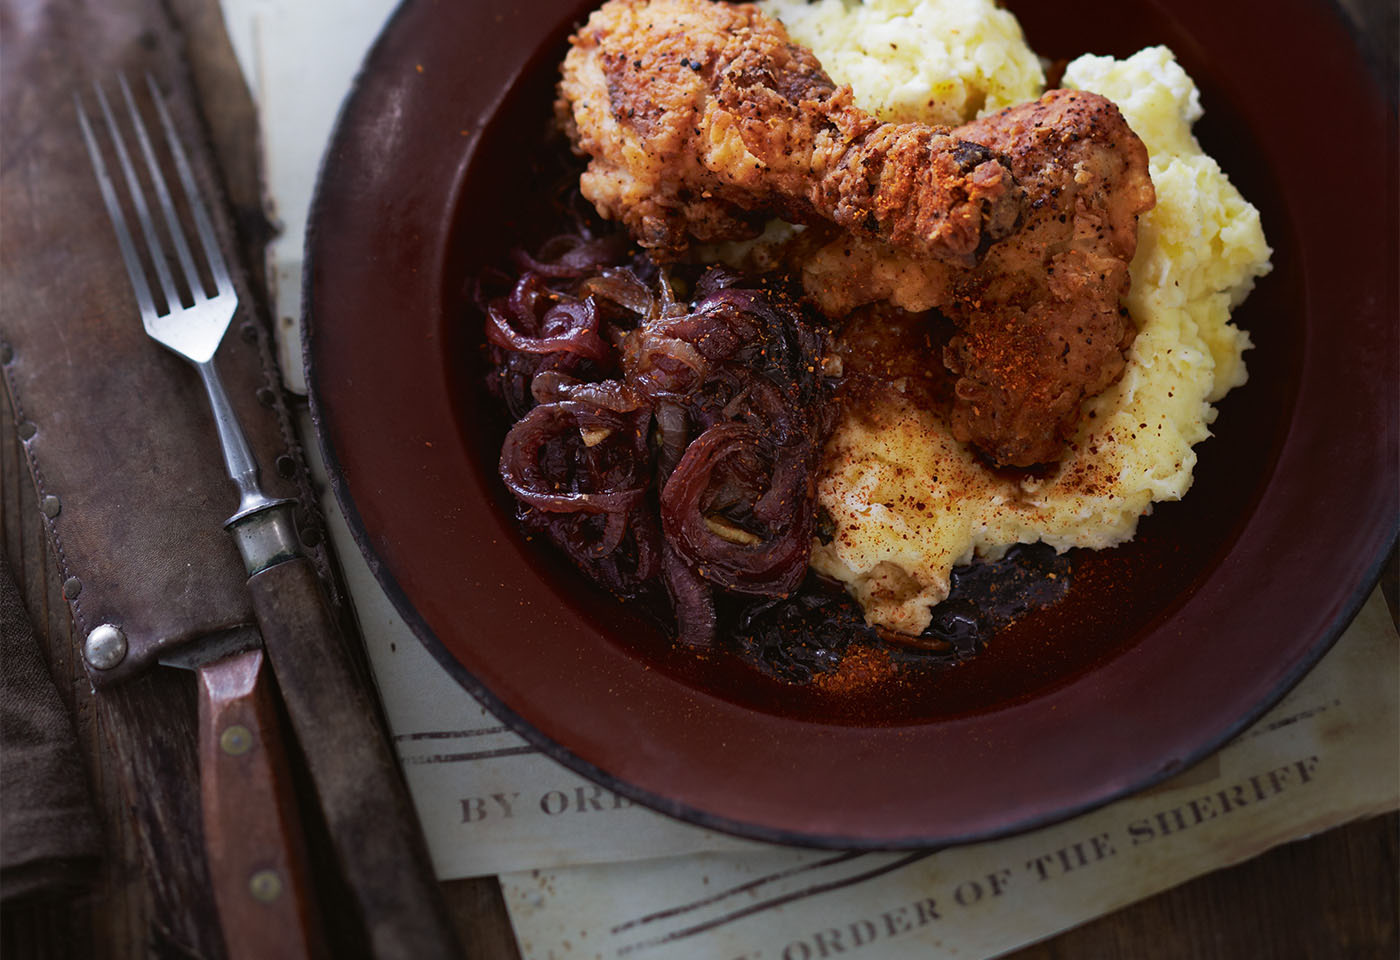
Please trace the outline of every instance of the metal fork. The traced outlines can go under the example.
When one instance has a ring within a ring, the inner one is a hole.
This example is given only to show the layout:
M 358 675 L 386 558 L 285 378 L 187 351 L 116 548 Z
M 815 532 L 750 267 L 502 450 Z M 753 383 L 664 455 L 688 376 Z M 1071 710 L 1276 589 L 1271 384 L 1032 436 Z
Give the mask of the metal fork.
M 163 313 L 158 308 L 92 127 L 77 97 L 79 121 L 149 336 L 196 365 L 209 396 L 229 474 L 240 492 L 240 508 L 224 523 L 234 536 L 249 574 L 247 584 L 260 632 L 317 795 L 345 883 L 353 896 L 374 956 L 383 960 L 456 960 L 460 954 L 453 925 L 436 880 L 414 808 L 368 691 L 362 685 L 322 593 L 316 569 L 301 550 L 292 519 L 292 501 L 271 499 L 260 489 L 258 467 L 211 360 L 236 310 L 238 299 L 184 151 L 153 79 L 146 77 L 214 285 L 212 296 L 205 290 L 149 138 L 125 79 L 119 85 L 193 304 L 183 305 L 137 175 L 101 86 L 95 92 L 166 304 Z M 292 940 L 266 921 L 231 913 L 226 927 L 246 935 L 232 953 L 255 960 L 284 956 Z M 263 884 L 252 895 L 278 903 L 280 888 Z M 270 932 L 277 948 L 254 942 L 250 932 Z
M 195 366 L 207 391 L 228 472 L 240 495 L 239 508 L 224 524 L 233 533 L 250 575 L 300 553 L 291 511 L 293 501 L 268 497 L 260 486 L 259 469 L 212 359 L 237 309 L 238 298 L 186 156 L 155 82 L 148 74 L 147 81 L 215 289 L 212 296 L 207 293 L 148 134 L 124 76 L 118 79 L 141 153 L 192 302 L 184 306 L 137 174 L 104 91 L 95 83 L 96 96 L 166 305 L 163 313 L 158 308 L 112 180 L 80 97 L 75 96 L 80 125 L 148 335 Z

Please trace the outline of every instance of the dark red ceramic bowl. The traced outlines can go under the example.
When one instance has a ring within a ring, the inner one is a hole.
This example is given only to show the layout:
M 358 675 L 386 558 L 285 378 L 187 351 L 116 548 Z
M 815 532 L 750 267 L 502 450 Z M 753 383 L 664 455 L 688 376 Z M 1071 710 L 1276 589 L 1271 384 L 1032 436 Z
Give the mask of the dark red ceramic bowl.
M 341 116 L 322 170 L 307 243 L 305 353 L 313 410 L 337 497 L 373 569 L 406 620 L 456 679 L 553 758 L 635 800 L 705 826 L 763 839 L 842 847 L 922 846 L 986 838 L 1062 818 L 1155 782 L 1211 751 L 1277 700 L 1330 646 L 1372 587 L 1397 528 L 1396 117 L 1338 12 L 1314 0 L 1014 3 L 1034 50 L 1053 59 L 1167 43 L 1201 86 L 1206 115 L 1196 132 L 1263 216 L 1276 265 L 1236 317 L 1253 334 L 1249 384 L 1227 397 L 1186 501 L 1160 506 L 1130 546 L 1083 558 L 1068 599 L 1002 633 L 984 654 L 913 695 L 857 694 L 827 700 L 775 684 L 753 684 L 675 652 L 653 624 L 593 589 L 545 547 L 522 538 L 494 468 L 504 426 L 481 390 L 480 327 L 463 295 L 465 283 L 525 232 L 540 185 L 529 182 L 529 151 L 537 149 L 564 40 L 591 3 L 407 0 L 374 46 Z

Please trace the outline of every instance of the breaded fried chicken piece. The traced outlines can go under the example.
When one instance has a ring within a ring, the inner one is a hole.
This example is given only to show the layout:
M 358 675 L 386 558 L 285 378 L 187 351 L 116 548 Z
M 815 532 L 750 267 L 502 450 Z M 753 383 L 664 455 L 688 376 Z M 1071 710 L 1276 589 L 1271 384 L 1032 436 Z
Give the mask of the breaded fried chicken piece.
M 951 136 L 945 128 L 914 124 L 882 124 L 853 105 L 849 88 L 837 88 L 810 51 L 789 41 L 783 25 L 750 5 L 700 0 L 608 0 L 577 33 L 563 65 L 557 112 L 576 149 L 591 158 L 580 189 L 604 217 L 624 221 L 638 243 L 662 259 L 680 256 L 692 239 L 707 242 L 752 237 L 773 214 L 798 223 L 832 222 L 860 236 L 877 239 L 921 257 L 964 266 L 972 266 L 991 243 L 1016 228 L 1023 199 L 1003 159 L 984 146 Z
M 1146 149 L 1111 101 L 1089 92 L 1055 89 L 1034 103 L 1013 107 L 953 130 L 956 136 L 977 142 L 1009 158 L 1013 173 L 1027 193 L 1027 213 L 1019 231 L 992 247 L 978 266 L 964 271 L 861 238 L 839 238 L 816 253 L 804 264 L 804 287 L 829 314 L 840 315 L 863 303 L 887 301 L 914 312 L 938 307 L 961 331 L 945 348 L 944 362 L 958 376 L 951 422 L 956 438 L 975 445 L 999 465 L 1027 466 L 1057 459 L 1078 422 L 1082 402 L 1118 380 L 1136 330 L 1122 303 L 1129 286 L 1129 265 L 1136 249 L 1138 217 L 1156 204 Z

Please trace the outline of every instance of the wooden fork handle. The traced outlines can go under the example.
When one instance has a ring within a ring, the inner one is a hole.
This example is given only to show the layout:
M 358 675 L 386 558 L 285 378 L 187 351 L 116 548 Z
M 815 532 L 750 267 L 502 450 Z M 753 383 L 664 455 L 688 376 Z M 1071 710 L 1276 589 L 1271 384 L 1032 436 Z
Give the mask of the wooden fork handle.
M 231 960 L 299 960 L 324 956 L 302 834 L 286 756 L 277 732 L 278 723 L 270 670 L 265 666 L 263 650 L 252 650 L 198 668 L 201 794 L 209 868 L 225 941 Z
M 459 960 L 461 954 L 452 923 L 436 879 L 413 805 L 369 690 L 357 680 L 348 651 L 325 603 L 314 566 L 303 556 L 265 568 L 247 580 L 254 609 L 295 733 L 305 754 L 346 885 L 356 900 L 375 960 Z

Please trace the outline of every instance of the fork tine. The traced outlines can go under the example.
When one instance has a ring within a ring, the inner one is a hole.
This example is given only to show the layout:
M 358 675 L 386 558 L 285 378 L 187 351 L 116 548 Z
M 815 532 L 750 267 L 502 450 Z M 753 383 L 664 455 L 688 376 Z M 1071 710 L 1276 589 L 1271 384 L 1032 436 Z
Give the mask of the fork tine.
M 147 73 L 146 79 L 162 123 L 184 192 L 188 202 L 219 295 L 233 294 L 234 290 L 221 251 L 197 188 L 191 168 L 160 93 L 152 77 Z
M 166 225 L 180 263 L 193 301 L 197 303 L 208 298 L 194 263 L 183 229 L 180 224 L 166 182 L 155 157 L 151 142 L 124 75 L 119 75 L 118 80 L 130 113 L 133 126 L 163 213 Z
M 143 192 L 127 151 L 119 128 L 101 86 L 94 82 L 94 88 L 122 169 L 137 218 L 146 241 L 148 254 L 153 264 L 165 297 L 167 312 L 180 309 L 180 301 L 166 262 L 164 251 L 150 216 Z
M 155 316 L 155 308 L 145 273 L 137 254 L 133 240 L 120 206 L 112 180 L 107 169 L 80 97 L 75 93 L 74 100 L 79 122 L 104 202 L 115 231 L 124 262 L 135 292 L 140 310 L 143 318 Z

